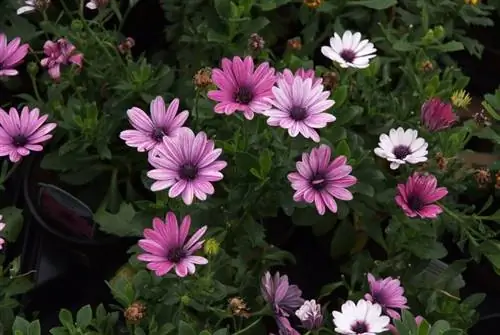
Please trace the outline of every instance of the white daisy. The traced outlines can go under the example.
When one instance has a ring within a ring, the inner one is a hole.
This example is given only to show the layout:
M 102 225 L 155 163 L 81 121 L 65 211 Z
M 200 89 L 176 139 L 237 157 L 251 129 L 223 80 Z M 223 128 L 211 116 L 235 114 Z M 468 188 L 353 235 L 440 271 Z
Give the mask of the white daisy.
M 361 41 L 361 34 L 357 32 L 353 34 L 348 30 L 343 33 L 342 38 L 335 32 L 334 37 L 330 38 L 330 46 L 324 46 L 320 49 L 324 56 L 336 62 L 343 68 L 353 67 L 362 69 L 369 66 L 370 59 L 376 57 L 376 47 L 366 39 Z
M 36 6 L 35 0 L 25 0 L 24 2 L 24 6 L 22 6 L 16 11 L 17 15 L 19 15 L 35 11 L 37 7 Z
M 374 149 L 376 155 L 391 162 L 390 168 L 394 170 L 398 168 L 400 165 L 408 163 L 411 164 L 415 164 L 427 161 L 428 150 L 427 152 L 428 143 L 422 138 L 418 137 L 418 131 L 411 129 L 404 130 L 404 129 L 400 127 L 397 129 L 391 129 L 389 135 L 385 134 L 380 135 L 378 147 Z
M 86 5 L 86 8 L 93 10 L 97 10 L 95 9 L 106 7 L 109 1 L 110 0 L 89 0 Z
M 369 301 L 363 300 L 359 300 L 357 305 L 352 301 L 348 301 L 341 306 L 342 313 L 335 311 L 332 313 L 333 317 L 333 321 L 336 327 L 334 331 L 341 334 L 354 335 L 372 335 L 387 331 L 390 320 L 388 316 L 381 315 L 382 311 L 381 305 L 373 304 Z

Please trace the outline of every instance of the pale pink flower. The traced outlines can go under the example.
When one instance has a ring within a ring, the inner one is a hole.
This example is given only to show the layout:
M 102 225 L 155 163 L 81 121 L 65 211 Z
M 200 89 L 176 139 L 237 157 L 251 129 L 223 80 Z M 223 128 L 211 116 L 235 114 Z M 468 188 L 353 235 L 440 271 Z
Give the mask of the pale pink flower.
M 72 44 L 65 38 L 61 38 L 54 42 L 49 40 L 45 42 L 44 47 L 44 52 L 47 57 L 41 60 L 41 65 L 48 68 L 48 72 L 51 78 L 57 81 L 60 77 L 61 65 L 75 64 L 78 68 L 82 67 L 83 58 L 83 54 L 76 52 L 76 47 Z
M 308 203 L 314 203 L 319 214 L 324 216 L 326 208 L 335 213 L 337 212 L 337 204 L 335 198 L 346 201 L 354 199 L 352 193 L 346 189 L 354 185 L 357 181 L 356 177 L 349 175 L 352 171 L 352 167 L 346 164 L 348 159 L 344 156 L 340 156 L 331 161 L 331 149 L 326 145 L 322 144 L 320 147 L 312 149 L 311 154 L 305 153 L 302 154 L 302 160 L 296 163 L 297 172 L 288 174 L 288 179 L 291 183 L 292 188 L 296 191 L 293 197 L 295 201 L 304 201 Z
M 128 146 L 137 148 L 139 152 L 148 151 L 155 148 L 163 143 L 163 136 L 173 137 L 177 136 L 182 127 L 186 121 L 189 115 L 187 110 L 182 111 L 181 113 L 177 114 L 179 106 L 179 99 L 174 99 L 166 109 L 163 97 L 159 96 L 150 102 L 150 117 L 141 109 L 137 107 L 128 110 L 127 113 L 130 123 L 134 129 L 129 130 L 125 130 L 120 133 L 120 138 L 124 140 Z
M 0 77 L 5 76 L 13 76 L 18 75 L 18 71 L 14 68 L 23 61 L 26 56 L 28 52 L 29 46 L 28 44 L 21 44 L 21 39 L 18 37 L 9 42 L 8 42 L 6 34 L 0 33 Z
M 370 293 L 364 295 L 365 299 L 374 303 L 377 303 L 382 306 L 384 314 L 386 314 L 392 318 L 399 318 L 399 313 L 393 309 L 407 309 L 407 300 L 404 294 L 404 289 L 401 285 L 400 280 L 389 277 L 377 280 L 370 272 L 367 276 L 370 289 Z
M 148 228 L 144 230 L 144 235 L 145 239 L 140 240 L 137 245 L 147 253 L 138 255 L 138 259 L 142 261 L 148 262 L 147 268 L 155 272 L 156 276 L 162 276 L 166 274 L 174 268 L 176 273 L 180 277 L 184 277 L 188 274 L 195 274 L 195 264 L 202 265 L 209 263 L 207 259 L 203 257 L 194 255 L 197 250 L 201 249 L 204 242 L 200 240 L 207 230 L 207 226 L 204 226 L 196 231 L 186 243 L 191 224 L 191 219 L 189 215 L 184 217 L 180 226 L 174 213 L 168 212 L 164 222 L 158 217 L 153 219 L 153 229 Z
M 3 217 L 2 216 L 1 214 L 0 217 L 0 231 L 1 231 L 5 228 L 6 224 L 1 221 Z M 5 245 L 5 240 L 2 238 L 0 238 L 0 250 L 4 249 L 3 248 L 4 243 Z
M 308 79 L 308 78 L 312 80 L 312 86 L 314 87 L 317 85 L 322 84 L 323 79 L 320 77 L 316 77 L 315 71 L 313 69 L 309 69 L 299 68 L 299 69 L 294 72 L 296 73 L 293 73 L 290 69 L 286 69 L 280 74 L 278 74 L 278 78 L 283 79 L 290 85 L 292 85 L 295 77 L 297 76 L 302 78 L 303 80 Z
M 214 108 L 215 113 L 230 115 L 238 111 L 243 112 L 245 118 L 249 120 L 253 119 L 255 113 L 261 113 L 270 108 L 269 100 L 272 96 L 272 88 L 276 80 L 275 71 L 267 62 L 261 64 L 255 69 L 254 62 L 252 58 L 248 56 L 243 60 L 239 57 L 233 57 L 233 60 L 222 58 L 222 69 L 215 68 L 212 72 L 212 80 L 219 90 L 213 90 L 208 92 L 208 97 L 213 100 L 218 102 Z
M 47 121 L 48 115 L 39 115 L 38 107 L 30 111 L 28 107 L 24 107 L 20 113 L 14 108 L 10 108 L 9 113 L 0 108 L 0 156 L 9 156 L 10 161 L 17 162 L 24 156 L 29 155 L 30 151 L 43 151 L 43 142 L 52 138 L 51 131 L 56 127 L 56 123 L 51 123 L 43 124 Z

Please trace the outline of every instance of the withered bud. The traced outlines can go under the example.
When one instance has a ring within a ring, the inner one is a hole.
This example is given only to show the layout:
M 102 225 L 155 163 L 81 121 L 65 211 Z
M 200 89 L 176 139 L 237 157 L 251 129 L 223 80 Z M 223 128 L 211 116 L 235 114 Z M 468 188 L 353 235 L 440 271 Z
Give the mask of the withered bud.
M 479 168 L 474 174 L 474 178 L 479 188 L 485 188 L 489 185 L 490 185 L 492 181 L 491 172 L 486 168 Z
M 193 82 L 197 90 L 202 90 L 206 89 L 213 84 L 211 77 L 212 70 L 208 66 L 197 71 L 193 78 Z
M 126 39 L 119 44 L 118 48 L 121 54 L 125 54 L 129 52 L 135 45 L 135 40 L 131 37 L 127 37 Z
M 51 2 L 51 0 L 35 0 L 34 2 L 34 6 L 36 10 L 40 11 L 44 11 L 45 10 L 50 6 Z
M 483 108 L 480 111 L 476 112 L 473 114 L 473 118 L 478 126 L 484 127 L 488 127 L 491 126 L 491 122 L 489 117 L 486 114 Z
M 495 187 L 496 189 L 500 189 L 500 171 L 498 171 L 495 175 Z
M 322 1 L 320 0 L 304 0 L 304 4 L 308 7 L 314 9 L 318 8 L 321 5 Z
M 143 303 L 139 302 L 134 302 L 125 310 L 124 315 L 127 322 L 132 323 L 137 323 L 145 317 L 146 306 Z
M 265 45 L 265 41 L 259 34 L 255 33 L 254 33 L 252 34 L 251 34 L 249 39 L 248 40 L 248 47 L 251 51 L 255 52 L 259 52 L 263 49 Z
M 292 50 L 296 50 L 297 51 L 301 50 L 302 46 L 302 45 L 300 37 L 296 37 L 289 40 L 288 41 L 288 45 Z
M 422 62 L 420 67 L 422 72 L 431 72 L 434 68 L 432 61 L 428 60 Z
M 335 72 L 327 72 L 322 75 L 324 88 L 327 90 L 332 90 L 336 88 L 339 80 L 338 74 Z
M 233 315 L 243 317 L 245 318 L 249 318 L 250 316 L 249 310 L 246 304 L 242 298 L 240 297 L 233 297 L 228 300 L 229 304 L 228 305 L 229 308 L 233 314 Z
M 436 161 L 437 165 L 440 170 L 445 171 L 447 168 L 448 161 L 443 155 L 441 152 L 438 152 L 436 155 Z

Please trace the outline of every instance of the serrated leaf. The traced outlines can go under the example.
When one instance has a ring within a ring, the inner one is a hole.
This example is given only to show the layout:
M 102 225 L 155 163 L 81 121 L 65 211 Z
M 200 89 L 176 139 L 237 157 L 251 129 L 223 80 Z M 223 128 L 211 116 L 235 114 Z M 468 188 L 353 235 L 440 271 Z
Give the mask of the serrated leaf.
M 94 215 L 94 221 L 98 223 L 101 230 L 107 233 L 122 237 L 129 236 L 142 236 L 142 227 L 138 224 L 134 224 L 133 218 L 135 217 L 136 212 L 133 206 L 130 204 L 124 202 L 120 204 L 120 208 L 116 214 L 111 213 L 101 208 Z

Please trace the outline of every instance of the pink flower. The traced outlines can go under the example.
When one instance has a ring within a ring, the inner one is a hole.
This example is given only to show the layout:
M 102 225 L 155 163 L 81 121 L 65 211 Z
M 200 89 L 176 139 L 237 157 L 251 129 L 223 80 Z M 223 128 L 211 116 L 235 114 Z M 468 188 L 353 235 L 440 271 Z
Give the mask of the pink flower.
M 319 148 L 313 148 L 310 154 L 306 153 L 302 153 L 302 160 L 296 163 L 297 172 L 288 174 L 288 179 L 291 183 L 292 188 L 296 191 L 293 197 L 295 201 L 304 201 L 308 203 L 314 203 L 319 214 L 324 216 L 326 207 L 335 214 L 337 211 L 337 205 L 335 199 L 348 201 L 353 199 L 353 194 L 345 188 L 355 185 L 357 181 L 356 177 L 350 175 L 352 168 L 346 164 L 347 160 L 346 156 L 340 156 L 331 161 L 331 149 L 326 145 L 322 144 Z
M 179 104 L 179 99 L 174 99 L 166 109 L 163 97 L 159 96 L 150 102 L 150 117 L 142 110 L 136 107 L 128 110 L 127 113 L 130 123 L 134 129 L 120 132 L 120 138 L 124 140 L 129 147 L 136 147 L 139 152 L 148 151 L 155 148 L 159 145 L 163 143 L 163 136 L 176 137 L 182 128 L 189 115 L 188 111 L 183 111 L 177 115 Z
M 439 98 L 434 98 L 422 104 L 421 113 L 421 121 L 422 123 L 428 131 L 433 132 L 446 129 L 452 126 L 456 122 L 457 118 L 452 109 L 452 104 L 442 102 Z
M 323 90 L 324 86 L 317 82 L 313 85 L 313 79 L 309 78 L 305 79 L 299 75 L 295 75 L 292 80 L 289 73 L 285 73 L 282 78 L 278 79 L 277 86 L 272 89 L 274 96 L 272 103 L 274 107 L 262 113 L 270 118 L 266 122 L 272 126 L 279 126 L 288 130 L 289 136 L 296 137 L 299 133 L 306 138 L 310 138 L 317 143 L 321 140 L 315 129 L 326 127 L 327 123 L 335 121 L 335 117 L 325 111 L 334 105 L 335 101 L 328 99 L 330 92 Z
M 400 281 L 391 277 L 384 278 L 383 280 L 376 280 L 374 276 L 370 273 L 367 275 L 370 288 L 370 293 L 364 296 L 366 300 L 376 303 L 382 306 L 384 314 L 386 314 L 392 318 L 399 318 L 399 313 L 393 309 L 407 309 L 407 300 L 404 294 L 404 289 L 401 285 Z
M 4 33 L 0 33 L 0 77 L 5 76 L 14 76 L 18 74 L 18 71 L 13 68 L 23 61 L 28 52 L 29 46 L 28 44 L 24 44 L 20 45 L 21 39 L 18 37 L 7 43 L 7 37 Z
M 151 187 L 151 191 L 157 191 L 169 189 L 169 196 L 173 198 L 181 195 L 184 203 L 188 205 L 192 204 L 194 197 L 203 201 L 207 199 L 207 194 L 212 195 L 215 191 L 211 183 L 223 179 L 223 175 L 220 171 L 228 164 L 224 161 L 216 160 L 222 153 L 222 149 L 214 149 L 214 142 L 207 139 L 206 133 L 202 132 L 195 135 L 189 128 L 184 128 L 176 138 L 166 137 L 163 138 L 163 145 L 158 146 L 154 151 L 150 151 L 148 159 L 151 165 L 155 168 L 147 173 L 148 177 L 156 180 Z
M 147 253 L 138 255 L 138 259 L 142 261 L 148 262 L 147 268 L 155 272 L 156 276 L 162 276 L 166 274 L 174 268 L 176 273 L 180 277 L 184 277 L 188 274 L 195 274 L 195 264 L 202 265 L 207 264 L 208 260 L 203 257 L 194 255 L 194 253 L 202 247 L 204 241 L 199 241 L 208 229 L 206 225 L 196 231 L 186 243 L 191 223 L 191 219 L 189 215 L 184 217 L 180 229 L 176 217 L 174 213 L 168 212 L 164 222 L 159 218 L 153 218 L 153 229 L 144 229 L 144 235 L 145 239 L 141 239 L 137 245 Z
M 314 299 L 305 301 L 303 305 L 298 309 L 296 310 L 295 315 L 302 321 L 302 325 L 305 329 L 310 330 L 318 329 L 322 326 L 323 322 L 323 317 L 321 307 L 320 303 L 319 305 Z
M 215 113 L 230 115 L 238 111 L 243 112 L 245 118 L 249 120 L 253 119 L 255 113 L 261 113 L 271 107 L 268 100 L 272 97 L 272 88 L 276 79 L 273 68 L 271 68 L 267 62 L 260 64 L 255 70 L 253 59 L 248 56 L 243 60 L 239 57 L 234 57 L 232 61 L 226 58 L 222 59 L 222 70 L 217 68 L 213 69 L 212 74 L 212 79 L 219 90 L 208 91 L 208 97 L 213 100 L 218 102 L 214 108 Z
M 45 42 L 44 47 L 44 52 L 47 57 L 41 60 L 41 65 L 48 68 L 48 72 L 51 78 L 57 81 L 60 77 L 60 65 L 67 65 L 71 63 L 77 65 L 78 68 L 82 68 L 83 54 L 74 52 L 76 51 L 76 47 L 72 44 L 65 38 L 61 38 L 54 42 L 49 40 Z
M 433 203 L 445 197 L 449 191 L 444 187 L 437 187 L 437 179 L 432 175 L 423 175 L 415 173 L 409 177 L 405 184 L 398 184 L 397 187 L 398 191 L 395 200 L 399 207 L 401 207 L 408 217 L 432 218 L 436 218 L 442 211 L 440 207 Z
M 283 79 L 290 85 L 292 85 L 295 77 L 297 76 L 302 78 L 303 80 L 308 79 L 308 78 L 312 80 L 312 86 L 314 87 L 322 83 L 323 79 L 319 77 L 316 77 L 315 71 L 312 69 L 308 69 L 308 70 L 301 68 L 297 69 L 294 75 L 290 69 L 285 69 L 282 73 L 278 75 L 279 79 Z
M 5 223 L 1 222 L 2 218 L 3 218 L 1 214 L 0 216 L 0 231 L 2 231 L 5 227 L 6 226 Z M 0 238 L 0 250 L 4 249 L 3 248 L 4 243 L 5 245 L 5 240 L 2 238 Z
M 4 110 L 0 108 L 0 156 L 9 156 L 10 161 L 17 162 L 24 156 L 29 155 L 30 151 L 43 151 L 42 143 L 53 137 L 50 133 L 56 127 L 56 123 L 50 123 L 44 124 L 49 116 L 46 115 L 40 116 L 38 107 L 30 111 L 28 107 L 24 107 L 20 113 L 14 108 L 10 108 L 8 115 Z
M 394 325 L 390 324 L 388 326 L 389 331 L 394 335 L 400 335 L 399 331 L 398 331 Z M 415 322 L 417 326 L 421 326 L 420 325 L 424 320 L 425 319 L 421 316 L 417 316 L 416 318 L 415 316 Z
M 264 298 L 264 300 L 272 306 L 273 310 L 278 317 L 283 316 L 287 317 L 294 312 L 303 304 L 304 300 L 301 296 L 302 292 L 297 285 L 290 285 L 287 275 L 280 276 L 280 272 L 276 272 L 273 277 L 268 270 L 261 279 L 261 293 Z

